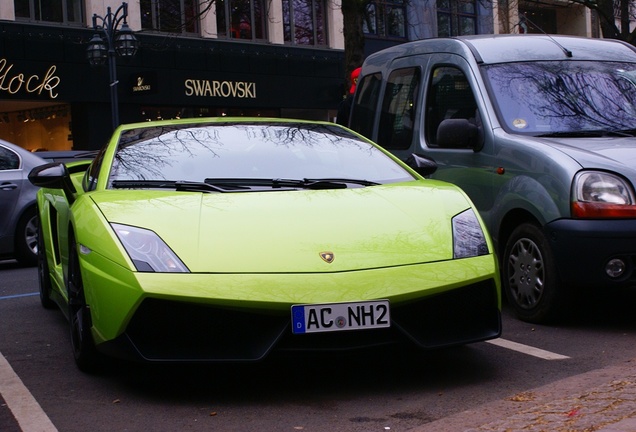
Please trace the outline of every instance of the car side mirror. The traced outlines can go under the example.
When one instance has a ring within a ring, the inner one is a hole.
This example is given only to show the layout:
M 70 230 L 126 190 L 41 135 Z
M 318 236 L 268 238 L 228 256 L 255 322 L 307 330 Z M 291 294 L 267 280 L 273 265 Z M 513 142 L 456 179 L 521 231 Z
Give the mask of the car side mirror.
M 481 149 L 483 145 L 483 135 L 480 128 L 466 119 L 446 119 L 441 122 L 438 128 L 436 143 L 440 148 L 473 149 L 473 151 L 477 151 Z
M 418 173 L 424 177 L 428 176 L 434 173 L 437 169 L 438 165 L 434 160 L 424 156 L 413 153 L 406 161 L 407 165 Z
M 29 181 L 35 186 L 39 187 L 68 190 L 69 192 L 74 193 L 75 189 L 70 180 L 68 169 L 63 163 L 50 163 L 38 166 L 32 169 L 28 176 Z

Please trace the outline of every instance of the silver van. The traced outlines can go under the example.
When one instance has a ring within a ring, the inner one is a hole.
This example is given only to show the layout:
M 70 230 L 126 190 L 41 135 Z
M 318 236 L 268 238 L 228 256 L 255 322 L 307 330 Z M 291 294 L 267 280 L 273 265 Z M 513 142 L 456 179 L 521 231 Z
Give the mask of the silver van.
M 547 322 L 564 315 L 577 298 L 591 288 L 606 289 L 636 285 L 636 48 L 618 41 L 542 35 L 485 35 L 409 42 L 377 53 L 365 59 L 358 84 L 349 126 L 404 159 L 413 153 L 433 159 L 439 167 L 432 177 L 456 183 L 466 191 L 480 211 L 497 247 L 504 292 L 519 318 L 531 322 Z

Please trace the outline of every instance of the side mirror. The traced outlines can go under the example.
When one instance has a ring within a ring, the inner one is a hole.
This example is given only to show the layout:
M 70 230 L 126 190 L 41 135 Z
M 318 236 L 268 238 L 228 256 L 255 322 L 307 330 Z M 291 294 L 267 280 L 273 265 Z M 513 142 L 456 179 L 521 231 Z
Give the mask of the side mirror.
M 72 193 L 75 193 L 75 189 L 70 180 L 68 169 L 63 163 L 50 163 L 38 166 L 32 169 L 28 176 L 29 181 L 35 186 L 40 187 L 67 190 Z
M 437 133 L 436 144 L 442 148 L 472 149 L 476 151 L 480 150 L 483 144 L 482 134 L 480 128 L 466 119 L 446 119 L 441 122 L 438 128 Z
M 418 173 L 424 177 L 428 176 L 432 174 L 436 171 L 438 166 L 436 162 L 432 159 L 428 158 L 424 156 L 413 153 L 406 161 L 407 165 Z

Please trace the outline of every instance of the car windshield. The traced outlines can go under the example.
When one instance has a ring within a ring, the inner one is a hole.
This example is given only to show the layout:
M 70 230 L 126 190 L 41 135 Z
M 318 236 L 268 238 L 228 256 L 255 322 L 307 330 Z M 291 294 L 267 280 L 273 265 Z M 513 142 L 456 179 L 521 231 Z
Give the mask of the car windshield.
M 531 62 L 489 65 L 484 67 L 485 73 L 495 100 L 500 119 L 505 129 L 511 132 L 540 136 L 597 136 L 608 133 L 633 135 L 636 130 L 636 64 L 628 63 L 580 61 L 552 61 L 550 62 Z
M 335 124 L 282 123 L 237 123 L 183 124 L 152 126 L 124 131 L 119 142 L 109 179 L 109 188 L 136 188 L 175 187 L 182 190 L 220 191 L 238 191 L 273 188 L 304 188 L 361 187 L 378 184 L 413 180 L 413 176 L 379 149 Z

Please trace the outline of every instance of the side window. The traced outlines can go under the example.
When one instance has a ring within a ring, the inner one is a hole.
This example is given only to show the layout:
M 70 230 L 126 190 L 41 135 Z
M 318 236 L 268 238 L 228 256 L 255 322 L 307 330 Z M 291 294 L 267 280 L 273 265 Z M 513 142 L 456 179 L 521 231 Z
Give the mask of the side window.
M 39 22 L 44 22 L 70 24 L 79 24 L 83 22 L 84 4 L 83 0 L 48 0 L 44 1 L 22 0 L 14 0 L 14 7 L 16 20 L 27 20 Z M 2 0 L 2 4 L 8 1 Z
M 4 147 L 0 146 L 0 170 L 12 170 L 19 169 L 20 165 L 20 159 L 18 155 L 14 152 Z
M 387 149 L 397 150 L 409 148 L 412 141 L 415 120 L 416 102 L 420 81 L 420 68 L 407 68 L 393 71 L 388 78 L 381 111 L 377 143 Z
M 466 119 L 480 127 L 479 115 L 473 92 L 466 77 L 462 71 L 455 67 L 443 66 L 433 70 L 426 103 L 426 133 L 427 143 L 432 147 L 437 147 L 437 133 L 440 123 L 447 119 Z
M 155 30 L 163 32 L 182 33 L 197 33 L 198 2 L 194 0 L 140 0 L 141 22 L 143 30 Z
M 84 177 L 83 182 L 83 187 L 85 191 L 90 191 L 95 190 L 97 183 L 99 171 L 101 167 L 106 147 L 105 145 L 99 152 L 89 167 Z
M 233 39 L 262 40 L 266 38 L 266 18 L 267 4 L 262 0 L 217 0 L 214 2 L 215 6 L 218 36 Z
M 357 90 L 351 115 L 349 127 L 368 138 L 372 137 L 373 128 L 375 117 L 375 112 L 378 101 L 381 84 L 381 73 L 364 76 L 357 86 Z

